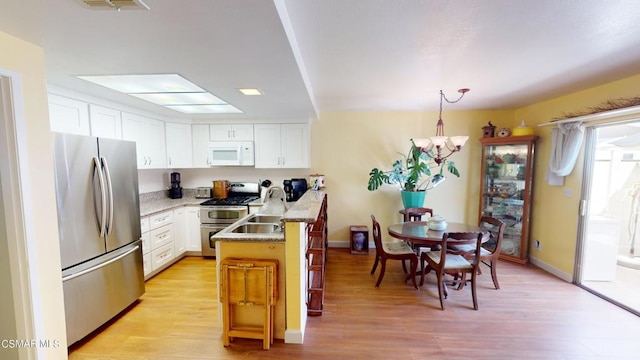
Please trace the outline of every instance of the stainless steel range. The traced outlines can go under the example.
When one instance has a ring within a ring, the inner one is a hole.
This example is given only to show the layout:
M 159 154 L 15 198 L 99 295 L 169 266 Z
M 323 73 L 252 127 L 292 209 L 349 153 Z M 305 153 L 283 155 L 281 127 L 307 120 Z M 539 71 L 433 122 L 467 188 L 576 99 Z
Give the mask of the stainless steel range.
M 206 257 L 215 257 L 215 242 L 211 241 L 211 236 L 222 230 L 241 218 L 247 215 L 249 210 L 248 204 L 260 198 L 260 186 L 258 183 L 236 182 L 231 182 L 228 197 L 221 199 L 215 199 L 208 200 L 200 204 L 201 237 L 202 247 L 202 254 Z

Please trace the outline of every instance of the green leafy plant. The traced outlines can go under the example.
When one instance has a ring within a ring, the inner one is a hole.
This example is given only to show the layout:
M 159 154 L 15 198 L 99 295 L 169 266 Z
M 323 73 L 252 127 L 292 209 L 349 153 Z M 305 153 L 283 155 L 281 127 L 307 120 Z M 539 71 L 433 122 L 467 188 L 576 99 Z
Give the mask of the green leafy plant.
M 402 190 L 409 192 L 427 190 L 429 186 L 433 187 L 439 183 L 444 179 L 444 168 L 447 168 L 448 172 L 457 177 L 460 176 L 454 162 L 444 158 L 441 164 L 436 164 L 431 157 L 424 153 L 415 144 L 411 139 L 411 146 L 407 155 L 403 155 L 403 159 L 394 161 L 391 170 L 384 171 L 374 167 L 369 173 L 368 190 L 372 191 L 376 190 L 384 184 L 398 184 Z M 434 169 L 436 173 L 431 175 Z

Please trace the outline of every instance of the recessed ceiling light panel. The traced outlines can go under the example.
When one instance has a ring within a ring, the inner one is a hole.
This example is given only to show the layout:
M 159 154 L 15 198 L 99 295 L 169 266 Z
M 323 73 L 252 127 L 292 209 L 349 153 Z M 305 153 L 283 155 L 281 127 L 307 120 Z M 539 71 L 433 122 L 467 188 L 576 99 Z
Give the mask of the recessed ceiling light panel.
M 181 76 L 177 74 L 150 74 L 148 75 L 117 75 L 95 76 L 77 76 L 81 79 L 121 92 L 129 94 L 140 93 L 160 93 L 169 92 L 173 93 L 182 92 L 205 92 L 205 90 L 192 83 Z
M 250 96 L 257 96 L 262 95 L 262 92 L 260 90 L 253 88 L 241 88 L 239 89 L 238 89 L 242 94 Z
M 77 76 L 81 79 L 160 105 L 185 113 L 193 114 L 198 113 L 242 113 L 242 111 L 194 84 L 177 74 L 151 74 L 149 75 L 117 75 L 95 76 Z
M 228 104 L 224 105 L 186 105 L 166 106 L 167 108 L 182 112 L 191 114 L 204 113 L 220 114 L 225 113 L 233 114 L 234 113 L 244 113 L 232 105 Z
M 204 93 L 164 93 L 142 94 L 129 94 L 135 97 L 161 105 L 165 106 L 172 105 L 216 105 L 227 104 L 226 102 L 211 94 L 206 92 Z

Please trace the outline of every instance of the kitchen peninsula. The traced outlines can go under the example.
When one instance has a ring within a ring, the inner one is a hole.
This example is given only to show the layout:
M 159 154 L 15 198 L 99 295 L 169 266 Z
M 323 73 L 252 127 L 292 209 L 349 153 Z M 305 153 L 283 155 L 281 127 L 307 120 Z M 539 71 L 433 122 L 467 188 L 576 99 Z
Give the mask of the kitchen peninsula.
M 325 191 L 319 190 L 308 190 L 281 218 L 284 232 L 259 233 L 234 233 L 228 230 L 224 230 L 212 236 L 216 241 L 216 253 L 217 265 L 226 258 L 278 259 L 278 298 L 275 309 L 274 330 L 274 338 L 283 339 L 285 343 L 303 343 L 307 316 L 307 261 L 306 257 L 307 245 L 307 225 L 316 222 L 324 208 L 323 204 L 327 195 Z

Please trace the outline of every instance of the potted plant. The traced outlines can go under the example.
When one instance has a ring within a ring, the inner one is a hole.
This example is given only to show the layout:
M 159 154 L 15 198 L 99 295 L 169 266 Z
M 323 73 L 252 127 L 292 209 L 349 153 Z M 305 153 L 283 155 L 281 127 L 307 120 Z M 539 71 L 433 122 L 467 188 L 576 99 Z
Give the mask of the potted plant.
M 407 155 L 403 155 L 403 159 L 394 161 L 391 170 L 384 171 L 374 167 L 369 173 L 368 190 L 371 191 L 377 190 L 383 184 L 398 184 L 400 187 L 404 208 L 423 207 L 426 190 L 431 189 L 446 179 L 443 174 L 445 166 L 448 172 L 457 177 L 460 176 L 454 162 L 445 158 L 440 164 L 436 164 L 433 159 L 416 146 L 412 138 L 411 145 Z M 436 173 L 432 176 L 432 170 Z

